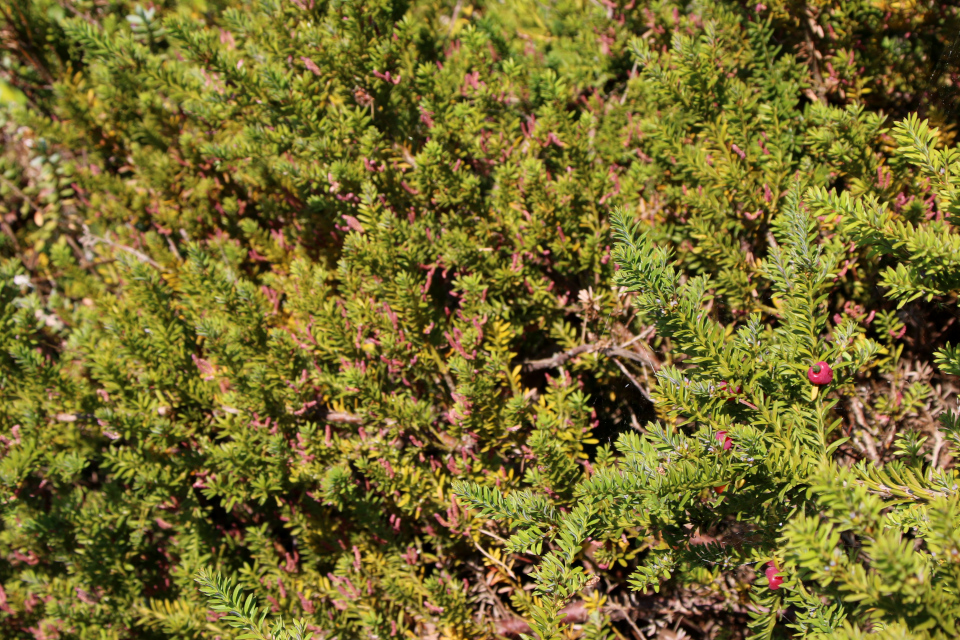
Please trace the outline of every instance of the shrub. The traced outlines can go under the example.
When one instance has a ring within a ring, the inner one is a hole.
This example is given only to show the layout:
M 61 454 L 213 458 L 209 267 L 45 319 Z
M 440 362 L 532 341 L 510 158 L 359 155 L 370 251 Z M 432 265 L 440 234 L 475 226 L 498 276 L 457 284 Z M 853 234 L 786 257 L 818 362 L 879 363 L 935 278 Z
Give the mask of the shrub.
M 904 321 L 871 285 L 901 277 L 865 262 L 868 243 L 902 264 L 904 299 L 922 283 L 944 239 L 902 242 L 841 208 L 891 200 L 897 218 L 913 225 L 942 208 L 929 202 L 938 167 L 915 175 L 891 149 L 883 115 L 920 111 L 949 133 L 954 80 L 946 61 L 958 20 L 951 4 L 848 2 L 818 5 L 648 2 L 314 2 L 71 3 L 16 0 L 3 8 L 3 109 L 0 377 L 0 554 L 0 621 L 13 637 L 107 638 L 226 635 L 234 623 L 268 634 L 235 587 L 254 593 L 278 616 L 305 620 L 293 632 L 341 637 L 489 637 L 527 632 L 556 635 L 568 599 L 608 579 L 566 615 L 582 637 L 613 637 L 642 617 L 656 628 L 729 562 L 781 561 L 783 603 L 812 608 L 800 585 L 822 585 L 803 531 L 851 536 L 837 506 L 854 495 L 830 485 L 832 457 L 877 457 L 866 420 L 845 444 L 835 439 L 838 397 L 866 387 L 860 411 L 904 429 L 932 391 L 902 375 L 905 360 L 925 358 L 938 335 L 902 354 Z M 702 620 L 743 626 L 745 609 L 733 599 L 751 580 L 740 568 L 727 587 L 700 597 Z M 895 512 L 942 554 L 952 512 L 934 504 Z M 691 543 L 685 523 L 724 524 L 749 505 L 736 549 Z M 666 571 L 677 577 L 644 611 L 614 588 L 637 565 L 635 585 L 656 587 Z M 837 586 L 881 575 L 852 555 Z M 832 383 L 813 388 L 806 369 L 823 359 L 835 370 Z M 883 502 L 871 501 L 860 531 L 884 531 Z M 641 466 L 662 455 L 678 466 L 658 472 L 651 492 Z M 889 466 L 913 492 L 934 480 Z M 907 435 L 901 448 L 916 467 L 924 445 Z M 762 343 L 772 350 L 762 364 L 737 360 Z M 862 467 L 867 489 L 898 485 Z M 946 270 L 925 296 L 953 292 Z M 922 631 L 928 602 L 902 623 Z M 500 515 L 502 526 L 463 508 L 467 503 Z M 855 610 L 838 606 L 828 617 L 834 628 Z M 621 245 L 611 261 L 611 209 Z M 628 429 L 660 419 L 644 440 Z M 897 402 L 875 392 L 888 378 Z M 602 442 L 619 433 L 620 458 Z M 934 221 L 915 233 L 945 234 Z M 636 490 L 621 500 L 623 478 Z M 923 513 L 948 514 L 924 525 Z M 528 552 L 544 556 L 533 571 Z
M 703 585 L 748 565 L 773 569 L 752 583 L 754 637 L 770 637 L 787 606 L 792 614 L 786 626 L 805 636 L 859 638 L 869 628 L 895 637 L 946 638 L 956 635 L 960 602 L 955 586 L 960 570 L 957 470 L 946 470 L 925 461 L 924 438 L 913 430 L 898 434 L 897 460 L 881 465 L 837 466 L 834 454 L 851 439 L 838 434 L 837 401 L 856 394 L 851 382 L 877 361 L 883 350 L 852 317 L 829 320 L 827 311 L 849 237 L 875 253 L 900 258 L 897 268 L 887 266 L 880 279 L 901 306 L 914 298 L 957 295 L 956 237 L 948 219 L 957 198 L 957 150 L 935 150 L 937 133 L 915 117 L 898 124 L 893 133 L 898 156 L 918 168 L 918 177 L 932 183 L 934 220 L 916 226 L 895 219 L 889 205 L 872 195 L 860 198 L 795 182 L 773 222 L 775 241 L 758 269 L 774 291 L 772 314 L 755 313 L 743 322 L 720 323 L 707 312 L 711 280 L 704 276 L 682 280 L 665 249 L 655 245 L 620 213 L 612 219 L 617 235 L 615 283 L 636 295 L 634 305 L 690 364 L 682 370 L 666 365 L 657 374 L 657 410 L 668 422 L 649 425 L 646 434 L 623 433 L 615 444 L 620 457 L 602 452 L 592 473 L 574 488 L 571 510 L 544 510 L 534 494 L 507 496 L 495 488 L 457 483 L 455 491 L 481 512 L 518 528 L 507 548 L 520 553 L 552 546 L 534 574 L 545 603 L 534 619 L 541 637 L 558 637 L 561 607 L 589 581 L 583 566 L 575 566 L 584 546 L 600 544 L 617 552 L 616 542 L 626 532 L 647 554 L 629 582 L 635 590 L 657 589 L 665 577 Z M 955 348 L 939 351 L 937 359 L 950 374 L 958 372 Z M 944 438 L 959 443 L 955 412 L 943 416 Z M 622 558 L 596 552 L 600 568 Z M 832 223 L 843 229 L 831 239 L 820 226 Z

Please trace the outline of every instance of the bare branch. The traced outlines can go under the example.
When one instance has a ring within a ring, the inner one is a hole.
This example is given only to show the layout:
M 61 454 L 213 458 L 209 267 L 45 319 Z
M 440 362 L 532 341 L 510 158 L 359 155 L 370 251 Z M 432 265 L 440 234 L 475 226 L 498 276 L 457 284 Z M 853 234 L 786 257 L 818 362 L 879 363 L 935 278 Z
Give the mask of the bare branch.
M 486 551 L 482 547 L 477 541 L 471 537 L 471 540 L 478 551 L 486 558 L 505 571 L 510 578 L 517 580 L 517 577 L 513 571 L 505 564 L 500 560 L 491 555 Z
M 139 260 L 155 268 L 160 269 L 160 265 L 148 256 L 140 251 L 128 246 L 119 244 L 111 240 L 91 234 L 86 224 L 83 228 L 84 233 L 79 242 L 85 246 L 92 246 L 98 244 L 105 244 L 112 247 L 129 253 L 134 256 Z
M 615 357 L 610 357 L 626 377 L 631 381 L 645 398 L 648 402 L 653 402 L 649 394 L 646 390 L 620 361 Z
M 653 368 L 655 372 L 661 367 L 661 363 L 652 353 L 648 352 L 627 350 L 621 347 L 612 347 L 600 350 L 605 355 L 612 357 L 618 357 L 627 359 L 644 364 Z
M 580 354 L 593 352 L 598 350 L 598 345 L 594 344 L 587 344 L 578 346 L 564 352 L 559 353 L 549 358 L 524 362 L 523 365 L 524 370 L 529 372 L 560 367 L 570 359 Z
M 856 424 L 863 430 L 863 446 L 857 446 L 871 461 L 876 462 L 880 459 L 877 452 L 875 443 L 870 433 L 863 411 L 863 407 L 859 399 L 855 397 L 851 397 L 847 403 L 854 417 Z M 853 440 L 854 444 L 859 444 L 854 438 Z
M 649 366 L 655 371 L 659 370 L 661 363 L 653 354 L 645 350 L 641 351 L 628 350 L 620 346 L 608 347 L 601 343 L 593 343 L 578 346 L 548 358 L 523 362 L 524 371 L 530 372 L 559 367 L 572 358 L 585 353 L 599 353 L 612 358 L 617 357 L 634 361 Z

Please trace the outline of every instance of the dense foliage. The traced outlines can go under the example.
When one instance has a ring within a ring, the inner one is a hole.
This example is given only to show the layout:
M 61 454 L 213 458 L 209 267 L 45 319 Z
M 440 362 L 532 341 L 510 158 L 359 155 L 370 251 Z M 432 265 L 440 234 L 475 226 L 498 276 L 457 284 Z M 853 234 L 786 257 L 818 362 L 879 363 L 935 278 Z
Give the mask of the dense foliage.
M 772 637 L 956 637 L 960 611 L 960 510 L 949 442 L 960 439 L 954 403 L 960 351 L 948 345 L 960 282 L 960 253 L 952 217 L 960 214 L 960 154 L 954 147 L 960 9 L 955 2 L 583 0 L 332 0 L 168 2 L 9 0 L 0 4 L 0 318 L 0 624 L 4 637 L 86 639 L 230 637 L 239 626 L 251 637 L 409 638 L 554 637 Z

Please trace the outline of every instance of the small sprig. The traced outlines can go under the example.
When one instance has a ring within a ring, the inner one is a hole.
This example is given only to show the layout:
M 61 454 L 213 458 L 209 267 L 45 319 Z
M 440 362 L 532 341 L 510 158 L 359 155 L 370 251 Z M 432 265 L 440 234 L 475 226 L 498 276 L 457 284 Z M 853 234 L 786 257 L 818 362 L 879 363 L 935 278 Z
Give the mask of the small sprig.
M 307 637 L 305 620 L 301 619 L 293 623 L 293 628 L 287 628 L 282 618 L 278 618 L 271 629 L 266 630 L 264 623 L 267 615 L 267 610 L 260 611 L 253 594 L 248 594 L 244 600 L 242 587 L 238 585 L 234 587 L 228 579 L 224 578 L 218 573 L 211 576 L 202 567 L 193 578 L 200 584 L 200 591 L 210 600 L 209 607 L 213 612 L 227 614 L 220 618 L 234 628 L 243 629 L 242 633 L 238 636 L 238 640 L 303 640 Z

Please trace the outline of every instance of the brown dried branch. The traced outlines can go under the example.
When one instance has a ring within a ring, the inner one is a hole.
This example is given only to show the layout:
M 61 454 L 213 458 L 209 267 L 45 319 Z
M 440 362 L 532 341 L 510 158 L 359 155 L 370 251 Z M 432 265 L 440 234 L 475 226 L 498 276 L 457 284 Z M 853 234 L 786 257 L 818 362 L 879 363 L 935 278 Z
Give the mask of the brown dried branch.
M 613 358 L 625 358 L 649 366 L 655 371 L 659 370 L 661 363 L 652 353 L 635 351 L 626 349 L 621 346 L 607 346 L 602 343 L 592 343 L 578 346 L 545 359 L 532 360 L 523 362 L 523 369 L 528 372 L 554 368 L 561 366 L 571 359 L 585 353 L 598 353 Z
M 879 461 L 879 457 L 875 443 L 869 431 L 866 419 L 863 412 L 863 406 L 858 397 L 850 397 L 848 401 L 848 405 L 857 425 L 863 431 L 863 446 L 858 448 L 873 462 Z M 858 444 L 854 438 L 853 442 Z
M 87 247 L 91 247 L 97 244 L 105 244 L 111 247 L 127 252 L 134 256 L 139 260 L 159 270 L 161 266 L 151 258 L 142 252 L 131 247 L 114 242 L 114 241 L 91 234 L 86 224 L 83 228 L 84 233 L 79 243 Z
M 563 365 L 566 361 L 583 353 L 589 353 L 597 350 L 597 345 L 593 344 L 581 345 L 555 355 L 549 358 L 530 361 L 524 361 L 523 366 L 524 370 L 529 372 L 547 369 L 555 368 Z
M 652 400 L 648 392 L 621 362 L 615 357 L 611 357 L 612 361 L 616 364 L 621 371 L 634 385 L 637 388 L 647 401 L 652 402 Z

